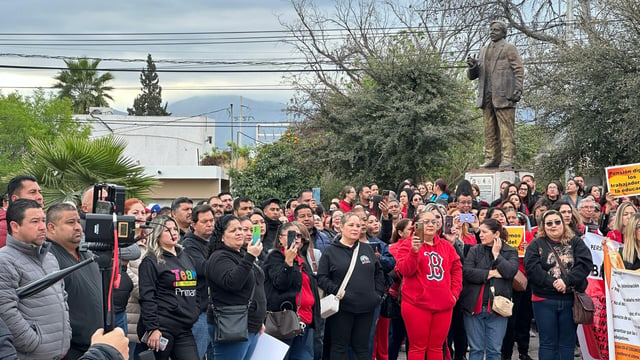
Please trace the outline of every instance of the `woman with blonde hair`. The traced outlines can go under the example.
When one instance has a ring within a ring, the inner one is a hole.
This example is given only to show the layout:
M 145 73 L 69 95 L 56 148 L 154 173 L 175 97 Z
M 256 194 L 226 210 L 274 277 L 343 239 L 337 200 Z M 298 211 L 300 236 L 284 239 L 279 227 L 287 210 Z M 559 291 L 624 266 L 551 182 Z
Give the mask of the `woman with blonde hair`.
M 628 221 L 624 231 L 624 237 L 626 240 L 623 245 L 619 250 L 626 270 L 636 270 L 640 269 L 640 214 L 634 214 Z
M 607 234 L 607 238 L 621 243 L 625 243 L 624 242 L 626 231 L 626 226 L 631 218 L 639 212 L 632 203 L 628 202 L 624 202 L 620 204 L 615 213 L 615 219 L 613 227 Z
M 140 339 L 145 339 L 147 347 L 154 351 L 156 359 L 178 359 L 195 360 L 199 358 L 194 337 L 191 330 L 200 313 L 196 293 L 197 279 L 195 268 L 188 255 L 178 243 L 179 235 L 178 225 L 174 219 L 165 215 L 159 215 L 149 224 L 152 228 L 147 242 L 148 250 L 141 262 L 139 269 L 139 283 L 141 318 L 138 324 L 137 333 Z M 161 338 L 167 339 L 166 343 L 161 343 Z

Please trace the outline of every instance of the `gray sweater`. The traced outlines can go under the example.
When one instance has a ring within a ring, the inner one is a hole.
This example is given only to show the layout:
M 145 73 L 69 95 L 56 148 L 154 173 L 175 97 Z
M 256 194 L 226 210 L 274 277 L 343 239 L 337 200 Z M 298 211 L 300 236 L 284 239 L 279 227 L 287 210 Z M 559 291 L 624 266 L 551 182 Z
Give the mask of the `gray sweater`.
M 0 317 L 6 324 L 13 336 L 14 343 L 19 359 L 25 359 L 36 360 L 45 359 L 49 360 L 65 354 L 69 350 L 71 331 L 63 281 L 57 283 L 41 292 L 26 298 L 18 299 L 16 289 L 41 278 L 59 269 L 58 263 L 55 257 L 48 252 L 50 244 L 46 243 L 40 246 L 24 243 L 11 236 L 7 235 L 7 245 L 0 250 L 0 308 Z

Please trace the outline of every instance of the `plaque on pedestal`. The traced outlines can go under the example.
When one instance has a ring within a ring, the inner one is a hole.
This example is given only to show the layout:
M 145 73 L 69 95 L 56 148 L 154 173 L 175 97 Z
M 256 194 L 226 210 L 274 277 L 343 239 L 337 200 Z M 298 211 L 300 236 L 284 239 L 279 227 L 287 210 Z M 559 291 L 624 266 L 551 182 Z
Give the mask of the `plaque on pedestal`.
M 524 175 L 534 175 L 530 171 L 514 169 L 489 168 L 487 169 L 473 169 L 466 172 L 464 177 L 472 184 L 477 184 L 480 189 L 480 198 L 488 203 L 490 203 L 501 196 L 500 191 L 500 185 L 503 181 L 507 181 L 511 183 L 517 183 Z

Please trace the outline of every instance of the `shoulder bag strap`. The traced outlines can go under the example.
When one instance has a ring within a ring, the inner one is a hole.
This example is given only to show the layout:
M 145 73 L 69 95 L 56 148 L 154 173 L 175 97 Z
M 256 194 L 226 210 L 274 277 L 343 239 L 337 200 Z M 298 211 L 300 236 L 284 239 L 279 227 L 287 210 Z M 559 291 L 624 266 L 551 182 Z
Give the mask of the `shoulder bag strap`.
M 545 241 L 554 254 L 555 257 L 559 267 L 564 276 L 567 277 L 567 271 L 564 265 L 560 260 L 560 258 L 557 252 L 553 246 L 553 245 L 548 242 L 549 241 L 545 239 Z
M 253 301 L 253 299 L 255 291 L 255 282 L 256 284 L 255 277 L 255 273 L 254 275 L 254 280 L 252 284 L 252 288 L 248 303 L 248 306 L 250 306 Z M 256 263 L 252 264 L 252 273 L 253 271 L 253 266 L 257 266 L 254 264 Z
M 314 252 L 313 249 L 308 249 L 307 252 L 307 256 L 313 272 L 316 273 L 317 273 L 317 265 Z
M 338 291 L 338 294 L 344 291 L 353 272 L 357 259 L 359 250 L 359 246 L 360 242 L 358 241 L 354 250 L 353 249 L 353 253 L 350 265 L 346 275 L 342 282 L 340 287 Z

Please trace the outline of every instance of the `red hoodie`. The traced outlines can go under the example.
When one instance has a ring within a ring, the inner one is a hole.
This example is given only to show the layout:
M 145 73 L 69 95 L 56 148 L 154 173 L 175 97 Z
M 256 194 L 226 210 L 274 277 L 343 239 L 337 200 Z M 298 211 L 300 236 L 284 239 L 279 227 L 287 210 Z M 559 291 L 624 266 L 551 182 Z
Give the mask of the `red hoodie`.
M 342 200 L 340 200 L 339 205 L 339 209 L 345 213 L 349 212 L 351 211 L 353 207 L 353 203 L 347 203 L 346 201 Z
M 398 269 L 403 276 L 402 289 L 401 287 L 402 301 L 406 301 L 414 306 L 433 311 L 441 311 L 453 308 L 462 289 L 462 264 L 453 246 L 448 242 L 435 235 L 433 245 L 423 244 L 417 253 L 412 249 L 411 241 L 405 241 L 398 250 L 396 260 Z

